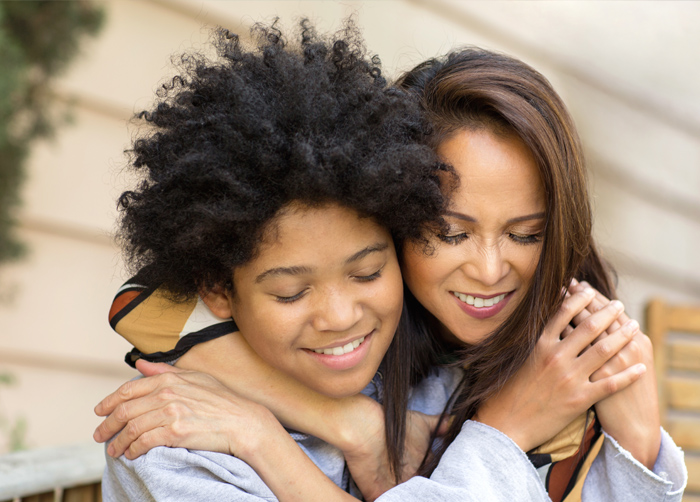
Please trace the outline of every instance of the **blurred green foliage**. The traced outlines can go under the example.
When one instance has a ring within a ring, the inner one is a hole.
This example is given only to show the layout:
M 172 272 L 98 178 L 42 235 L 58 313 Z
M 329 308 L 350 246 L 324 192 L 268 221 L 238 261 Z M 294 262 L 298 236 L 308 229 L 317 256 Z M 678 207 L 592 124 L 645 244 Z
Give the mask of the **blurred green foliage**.
M 23 247 L 14 234 L 13 230 L 20 201 L 19 191 L 24 175 L 23 168 L 31 143 L 39 138 L 50 136 L 55 126 L 62 120 L 51 113 L 49 87 L 52 79 L 61 74 L 78 52 L 80 43 L 86 35 L 95 35 L 102 25 L 104 14 L 101 7 L 86 0 L 53 1 L 3 0 L 0 4 L 0 263 L 21 256 Z
M 13 420 L 6 417 L 4 413 L 0 413 L 0 432 L 5 439 L 0 439 L 0 454 L 25 449 L 27 446 L 25 440 L 27 429 L 27 423 L 25 417 L 20 417 Z M 15 378 L 9 374 L 0 374 L 0 387 L 3 385 L 12 386 L 15 382 Z

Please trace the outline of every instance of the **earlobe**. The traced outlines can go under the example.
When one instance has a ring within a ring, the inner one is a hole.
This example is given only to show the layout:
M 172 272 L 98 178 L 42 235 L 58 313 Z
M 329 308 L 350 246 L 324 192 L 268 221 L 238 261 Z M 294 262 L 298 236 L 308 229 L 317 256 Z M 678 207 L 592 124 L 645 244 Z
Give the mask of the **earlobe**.
M 229 301 L 229 293 L 221 286 L 216 286 L 208 290 L 200 292 L 200 296 L 209 309 L 217 316 L 223 318 L 228 318 L 232 317 L 232 313 Z

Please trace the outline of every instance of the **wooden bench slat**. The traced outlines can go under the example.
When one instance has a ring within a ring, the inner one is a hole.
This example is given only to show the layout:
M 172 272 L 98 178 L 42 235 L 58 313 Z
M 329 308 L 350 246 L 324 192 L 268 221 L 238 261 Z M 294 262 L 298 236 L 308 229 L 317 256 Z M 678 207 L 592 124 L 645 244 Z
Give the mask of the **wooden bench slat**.
M 667 376 L 665 388 L 669 406 L 676 409 L 685 410 L 700 411 L 700 379 L 674 376 Z
M 685 450 L 700 450 L 700 417 L 668 417 L 665 427 L 676 443 L 679 446 Z
M 670 331 L 678 331 L 685 332 L 700 333 L 700 309 L 696 306 L 675 306 L 668 308 L 669 311 L 666 318 L 668 325 L 667 329 Z
M 688 471 L 688 482 L 686 492 L 690 495 L 700 496 L 700 455 L 686 454 L 685 460 Z
M 62 502 L 101 502 L 101 483 L 96 483 L 94 484 L 86 485 L 64 489 L 63 494 Z
M 684 340 L 675 340 L 668 343 L 669 367 L 673 369 L 681 370 L 696 371 L 700 372 L 700 340 L 696 341 Z
M 21 498 L 21 502 L 54 502 L 54 491 L 50 491 L 52 492 L 48 492 L 40 494 L 23 497 Z

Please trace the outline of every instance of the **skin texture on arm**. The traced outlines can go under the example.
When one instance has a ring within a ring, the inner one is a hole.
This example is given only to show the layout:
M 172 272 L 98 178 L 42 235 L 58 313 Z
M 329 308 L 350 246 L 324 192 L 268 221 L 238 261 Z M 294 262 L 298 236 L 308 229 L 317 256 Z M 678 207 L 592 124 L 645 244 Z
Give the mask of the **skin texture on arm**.
M 176 367 L 187 370 L 204 372 L 213 376 L 222 383 L 241 396 L 259 403 L 272 411 L 281 423 L 292 429 L 311 434 L 332 444 L 344 451 L 350 451 L 363 441 L 358 435 L 367 431 L 370 435 L 381 429 L 383 434 L 383 413 L 379 404 L 364 395 L 358 395 L 340 399 L 331 398 L 313 391 L 265 363 L 251 348 L 240 333 L 236 332 L 195 346 L 177 361 Z
M 136 364 L 138 369 L 149 378 L 127 382 L 98 405 L 95 411 L 100 416 L 110 415 L 97 429 L 94 436 L 97 441 L 105 441 L 124 428 L 108 447 L 108 454 L 117 457 L 123 454 L 130 459 L 137 458 L 156 446 L 186 447 L 235 454 L 237 449 L 230 446 L 240 432 L 231 423 L 230 402 L 246 402 L 246 397 L 231 391 L 208 374 L 174 368 L 166 364 L 157 364 L 139 360 Z M 251 365 L 259 365 L 269 379 L 260 381 L 250 380 L 248 393 L 258 400 L 273 402 L 278 411 L 288 399 L 289 408 L 285 410 L 299 426 L 295 429 L 318 437 L 342 450 L 355 483 L 369 501 L 396 484 L 388 463 L 385 443 L 383 410 L 377 402 L 363 395 L 337 400 L 316 393 L 268 366 L 251 351 L 256 360 Z M 408 411 L 407 436 L 402 478 L 407 479 L 415 474 L 429 445 L 429 440 L 439 418 L 414 411 Z M 306 408 L 289 397 L 295 389 L 317 401 L 332 403 L 337 415 L 325 415 L 312 402 L 306 401 Z M 333 426 L 342 428 L 344 424 L 357 433 L 353 438 L 347 435 L 345 450 L 336 443 L 339 437 L 333 435 L 331 424 L 326 422 L 333 422 Z M 328 439 L 314 432 L 313 423 L 303 421 L 307 415 L 331 431 Z M 270 381 L 277 381 L 275 391 L 281 396 L 277 403 L 268 386 Z M 250 368 L 244 364 L 236 367 L 237 373 Z M 256 410 L 264 409 L 269 414 L 267 408 L 259 405 Z M 241 344 L 247 346 L 243 338 L 238 338 Z M 242 382 L 236 379 L 235 386 L 240 386 Z
M 337 447 L 343 452 L 354 480 L 367 499 L 374 498 L 396 484 L 388 462 L 385 439 L 384 414 L 382 406 L 371 398 L 361 394 L 338 399 L 328 397 L 309 389 L 280 371 L 266 364 L 251 348 L 238 332 L 202 344 L 196 345 L 177 362 L 176 366 L 187 370 L 202 371 L 212 375 L 233 391 L 268 408 L 286 427 L 313 435 Z M 438 416 L 431 416 L 409 411 L 407 419 L 407 434 L 403 468 L 400 479 L 404 480 L 414 476 L 429 446 L 429 439 L 438 422 Z

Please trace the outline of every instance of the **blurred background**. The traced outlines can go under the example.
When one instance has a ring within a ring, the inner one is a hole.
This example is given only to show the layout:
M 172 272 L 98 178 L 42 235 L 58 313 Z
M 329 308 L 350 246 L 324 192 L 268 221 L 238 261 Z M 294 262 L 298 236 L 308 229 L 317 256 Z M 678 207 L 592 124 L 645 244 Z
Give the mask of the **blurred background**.
M 700 37 L 700 2 L 655 2 L 394 0 L 352 1 L 290 1 L 116 0 L 90 3 L 103 9 L 103 24 L 94 36 L 82 36 L 79 53 L 66 71 L 52 82 L 48 96 L 51 110 L 71 110 L 71 121 L 58 124 L 53 138 L 34 142 L 24 165 L 24 183 L 5 198 L 18 195 L 22 203 L 15 210 L 15 238 L 28 249 L 21 259 L 0 264 L 0 451 L 90 441 L 98 419 L 91 410 L 98 401 L 136 373 L 122 362 L 129 347 L 107 325 L 107 312 L 116 289 L 125 279 L 118 248 L 112 243 L 116 198 L 129 183 L 123 154 L 133 133 L 127 125 L 133 114 L 148 106 L 156 89 L 170 73 L 170 55 L 206 44 L 210 26 L 222 25 L 244 36 L 254 22 L 280 17 L 283 26 L 292 27 L 301 16 L 310 16 L 321 32 L 338 28 L 345 17 L 354 13 L 370 50 L 380 55 L 385 74 L 391 78 L 427 58 L 470 43 L 516 55 L 543 72 L 563 96 L 575 118 L 587 152 L 596 214 L 596 233 L 605 255 L 618 270 L 620 294 L 632 316 L 642 320 L 644 304 L 654 295 L 677 301 L 700 303 L 700 253 L 692 250 L 700 248 Z M 0 52 L 0 72 L 10 71 L 8 55 Z

